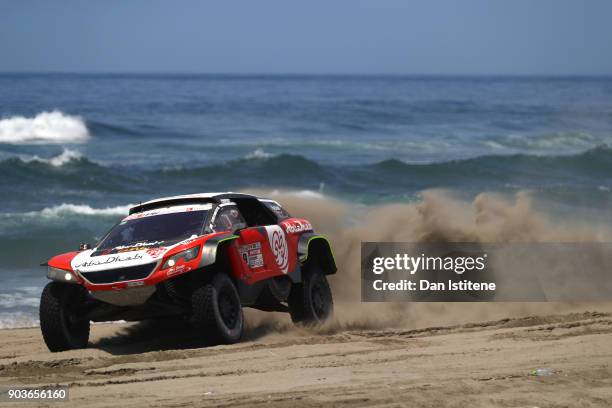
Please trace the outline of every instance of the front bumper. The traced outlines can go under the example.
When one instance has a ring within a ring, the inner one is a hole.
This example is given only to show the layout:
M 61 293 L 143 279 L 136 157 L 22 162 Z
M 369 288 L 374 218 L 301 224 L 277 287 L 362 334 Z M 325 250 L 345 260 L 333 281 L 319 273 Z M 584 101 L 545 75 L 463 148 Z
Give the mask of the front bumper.
M 135 306 L 144 304 L 156 291 L 156 286 L 142 286 L 140 287 L 131 288 L 123 290 L 99 291 L 90 292 L 91 296 L 96 299 L 109 304 L 117 306 Z

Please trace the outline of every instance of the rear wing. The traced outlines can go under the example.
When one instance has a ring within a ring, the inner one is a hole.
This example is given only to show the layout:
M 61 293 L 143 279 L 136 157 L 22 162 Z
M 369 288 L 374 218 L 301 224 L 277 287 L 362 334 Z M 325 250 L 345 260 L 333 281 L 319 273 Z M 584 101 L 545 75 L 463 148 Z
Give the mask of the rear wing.
M 199 204 L 212 203 L 220 203 L 220 201 L 216 199 L 212 198 L 178 198 L 174 199 L 163 200 L 147 203 L 140 204 L 129 209 L 129 215 L 147 211 L 155 209 L 162 208 L 179 205 Z

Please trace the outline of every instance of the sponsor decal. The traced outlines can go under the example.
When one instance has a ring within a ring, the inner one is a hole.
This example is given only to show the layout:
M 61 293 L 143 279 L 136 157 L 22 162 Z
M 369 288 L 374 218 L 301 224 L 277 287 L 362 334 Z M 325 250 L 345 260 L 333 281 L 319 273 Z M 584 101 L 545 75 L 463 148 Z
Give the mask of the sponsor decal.
M 285 233 L 281 227 L 277 225 L 267 226 L 265 228 L 267 232 L 271 249 L 276 261 L 278 266 L 285 275 L 288 269 L 288 248 Z
M 250 268 L 258 268 L 264 266 L 262 250 L 261 249 L 261 242 L 255 242 L 255 243 L 239 246 L 239 252 L 244 260 Z
M 131 243 L 133 244 L 125 245 L 121 245 L 114 248 L 118 252 L 124 252 L 136 250 L 140 250 L 161 245 L 165 242 L 163 241 L 142 241 L 144 242 Z M 136 248 L 138 249 L 133 249 Z
M 151 247 L 156 247 L 161 245 L 166 241 L 153 241 L 149 242 L 146 241 L 142 242 L 133 243 L 128 245 L 121 245 L 110 249 L 100 250 L 95 252 L 90 256 L 98 256 L 129 252 L 140 251 L 151 249 Z
M 194 235 L 189 238 L 186 239 L 178 243 L 177 246 L 182 245 L 186 245 L 194 242 L 201 237 L 197 236 Z
M 115 256 L 111 256 L 103 260 L 92 260 L 86 261 L 81 264 L 76 266 L 76 268 L 85 268 L 93 266 L 105 265 L 114 263 L 119 262 L 125 262 L 130 261 L 139 260 L 143 258 L 143 254 L 139 253 L 131 256 L 123 256 L 123 257 L 119 255 Z
M 167 270 L 166 274 L 167 276 L 171 276 L 179 273 L 191 271 L 189 270 L 193 269 L 189 266 L 182 264 L 183 265 L 174 266 Z
M 189 206 L 176 206 L 170 207 L 151 210 L 130 215 L 126 217 L 122 220 L 120 224 L 122 224 L 128 221 L 141 218 L 159 215 L 166 214 L 182 212 L 188 212 L 202 210 L 209 210 L 211 205 L 191 205 Z
M 130 247 L 112 250 L 111 253 L 122 253 L 138 251 L 142 251 L 148 249 L 148 247 L 144 246 L 138 246 L 134 247 Z
M 287 233 L 298 233 L 306 231 L 312 231 L 313 227 L 312 227 L 311 223 L 305 220 L 294 220 L 290 221 L 286 221 L 280 224 L 284 226 Z
M 159 257 L 168 249 L 164 247 L 159 247 L 157 248 L 151 248 L 146 251 L 146 253 L 154 259 Z

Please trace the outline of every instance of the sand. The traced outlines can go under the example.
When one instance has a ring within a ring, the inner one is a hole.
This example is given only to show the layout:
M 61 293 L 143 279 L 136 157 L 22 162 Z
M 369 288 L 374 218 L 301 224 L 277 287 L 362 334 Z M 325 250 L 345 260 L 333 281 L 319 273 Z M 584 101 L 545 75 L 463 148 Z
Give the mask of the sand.
M 450 326 L 417 329 L 341 330 L 325 332 L 300 329 L 277 332 L 272 324 L 249 327 L 243 342 L 232 346 L 200 347 L 189 330 L 180 323 L 134 324 L 94 324 L 89 349 L 57 353 L 47 352 L 38 328 L 0 330 L 0 386 L 19 385 L 66 384 L 70 386 L 70 400 L 53 406 L 84 407 L 127 406 L 131 407 L 234 406 L 246 407 L 269 406 L 295 407 L 308 406 L 427 407 L 574 407 L 609 406 L 612 401 L 612 315 L 603 311 L 540 316 L 532 316 Z M 529 373 L 536 368 L 551 368 L 553 375 L 538 377 Z M 28 404 L 18 403 L 12 405 L 22 407 Z

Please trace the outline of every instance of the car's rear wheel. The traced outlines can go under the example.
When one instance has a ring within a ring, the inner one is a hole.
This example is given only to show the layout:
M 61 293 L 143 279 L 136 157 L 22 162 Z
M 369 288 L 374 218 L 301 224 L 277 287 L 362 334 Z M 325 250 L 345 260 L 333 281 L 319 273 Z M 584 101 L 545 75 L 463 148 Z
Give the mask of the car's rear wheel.
M 244 318 L 238 293 L 230 277 L 223 273 L 217 273 L 210 282 L 203 285 L 195 290 L 192 295 L 192 322 L 207 344 L 211 345 L 220 344 L 230 344 L 238 342 L 241 338 L 244 326 Z
M 91 322 L 78 316 L 78 312 L 86 299 L 87 293 L 83 286 L 72 284 L 65 284 L 57 282 L 51 282 L 44 288 L 41 298 L 39 314 L 41 329 L 44 341 L 51 352 L 58 352 L 73 349 L 85 348 L 88 343 Z
M 302 282 L 293 285 L 291 291 L 288 302 L 291 317 L 293 322 L 305 324 L 320 324 L 330 318 L 333 313 L 333 300 L 331 290 L 325 274 L 321 271 L 317 269 L 313 269 L 304 274 Z

